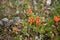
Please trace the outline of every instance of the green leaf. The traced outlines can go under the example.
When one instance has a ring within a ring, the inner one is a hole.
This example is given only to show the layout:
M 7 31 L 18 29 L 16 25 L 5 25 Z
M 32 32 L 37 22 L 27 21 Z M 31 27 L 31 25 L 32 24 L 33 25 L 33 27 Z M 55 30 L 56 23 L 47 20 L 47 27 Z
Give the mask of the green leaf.
M 28 29 L 24 28 L 20 31 L 25 35 L 27 35 L 27 30 Z
M 0 10 L 6 8 L 6 5 L 0 5 Z
M 60 33 L 60 22 L 58 22 L 58 27 L 57 28 Z
M 32 12 L 27 16 L 34 17 L 35 17 L 34 13 Z
M 16 0 L 15 3 L 16 7 L 18 4 L 18 0 Z
M 41 34 L 45 33 L 45 29 L 42 27 L 39 32 L 39 33 L 43 33 Z
M 53 28 L 47 26 L 46 28 L 45 26 L 45 30 L 49 32 L 52 31 L 54 30 L 52 30 Z
M 20 38 L 19 37 L 15 37 L 14 40 L 20 40 Z
M 28 24 L 29 23 L 23 20 L 21 23 L 23 26 L 27 26 Z
M 49 31 L 47 34 L 48 37 L 51 37 L 52 35 L 51 31 L 50 33 Z

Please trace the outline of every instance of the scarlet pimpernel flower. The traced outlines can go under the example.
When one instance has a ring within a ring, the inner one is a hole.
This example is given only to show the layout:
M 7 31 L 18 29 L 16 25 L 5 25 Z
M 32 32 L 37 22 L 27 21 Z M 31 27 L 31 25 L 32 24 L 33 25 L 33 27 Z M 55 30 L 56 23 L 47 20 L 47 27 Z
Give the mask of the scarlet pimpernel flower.
M 58 16 L 54 16 L 54 21 L 57 22 L 60 20 L 60 17 Z
M 28 22 L 32 24 L 34 21 L 34 17 L 28 17 Z
M 39 16 L 36 16 L 36 23 L 39 23 L 41 20 Z
M 31 8 L 28 8 L 27 11 L 28 15 L 29 14 L 32 12 Z
M 39 16 L 36 16 L 36 26 L 38 26 L 38 25 L 41 20 Z

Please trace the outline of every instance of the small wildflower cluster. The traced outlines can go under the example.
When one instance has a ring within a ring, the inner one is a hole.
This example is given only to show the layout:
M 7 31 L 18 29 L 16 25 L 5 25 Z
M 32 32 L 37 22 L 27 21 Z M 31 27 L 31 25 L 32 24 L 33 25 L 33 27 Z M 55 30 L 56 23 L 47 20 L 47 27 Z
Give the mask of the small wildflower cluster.
M 1 0 L 0 3 L 0 40 L 60 40 L 60 1 L 58 0 Z
M 36 22 L 36 26 L 38 26 L 38 25 L 41 20 L 39 16 L 36 16 L 36 18 L 32 17 L 28 17 L 28 22 L 31 24 L 35 22 Z M 26 9 L 28 10 L 27 13 L 30 14 L 32 13 L 32 10 L 30 9 Z

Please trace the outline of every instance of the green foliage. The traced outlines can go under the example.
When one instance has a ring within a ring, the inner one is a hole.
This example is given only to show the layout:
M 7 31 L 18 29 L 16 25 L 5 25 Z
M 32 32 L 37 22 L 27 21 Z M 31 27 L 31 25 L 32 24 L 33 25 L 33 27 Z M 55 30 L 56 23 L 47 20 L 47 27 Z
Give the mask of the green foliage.
M 54 40 L 60 40 L 60 36 L 58 37 L 57 38 L 55 35 Z
M 7 8 L 6 7 L 6 5 L 0 5 L 0 10 Z
M 14 40 L 23 40 L 21 38 L 15 37 Z
M 57 28 L 60 33 L 60 22 L 58 22 L 58 27 Z

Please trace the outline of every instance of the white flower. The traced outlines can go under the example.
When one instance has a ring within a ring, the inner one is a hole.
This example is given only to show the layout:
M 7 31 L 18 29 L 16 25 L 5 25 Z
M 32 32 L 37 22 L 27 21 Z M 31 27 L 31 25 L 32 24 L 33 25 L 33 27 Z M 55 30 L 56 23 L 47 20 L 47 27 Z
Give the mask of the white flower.
M 47 6 L 50 6 L 51 2 L 51 0 L 47 0 L 46 3 Z

